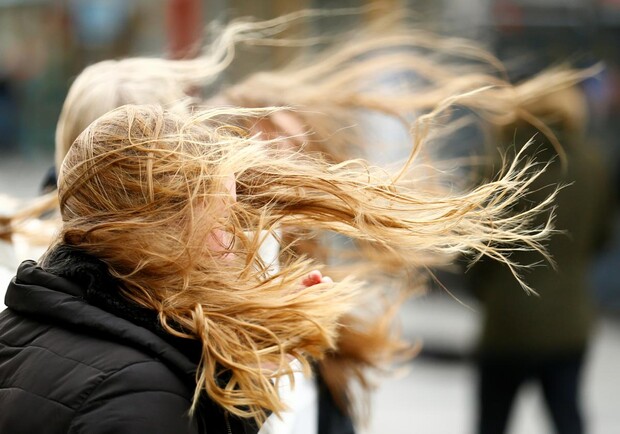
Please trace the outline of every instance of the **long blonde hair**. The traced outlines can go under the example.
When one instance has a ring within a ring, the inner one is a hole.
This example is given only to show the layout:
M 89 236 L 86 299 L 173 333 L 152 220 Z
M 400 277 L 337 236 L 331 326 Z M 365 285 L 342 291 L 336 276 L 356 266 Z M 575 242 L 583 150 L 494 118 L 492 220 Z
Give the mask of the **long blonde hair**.
M 532 180 L 513 165 L 500 179 L 463 193 L 428 191 L 404 178 L 396 182 L 390 174 L 359 159 L 333 164 L 317 155 L 277 148 L 276 143 L 250 136 L 234 123 L 239 119 L 266 111 L 231 108 L 199 111 L 191 115 L 179 115 L 155 106 L 122 106 L 92 123 L 78 138 L 67 154 L 60 172 L 59 193 L 63 225 L 59 242 L 78 247 L 103 260 L 120 283 L 124 296 L 156 312 L 168 333 L 202 342 L 203 353 L 198 371 L 194 407 L 203 391 L 230 413 L 263 421 L 266 412 L 283 410 L 277 391 L 277 377 L 292 374 L 287 355 L 297 357 L 308 368 L 308 359 L 319 358 L 334 345 L 338 330 L 338 318 L 351 310 L 362 284 L 350 278 L 332 285 L 323 284 L 301 289 L 298 282 L 315 265 L 307 258 L 296 258 L 282 265 L 280 273 L 268 276 L 257 255 L 259 241 L 247 232 L 272 231 L 276 226 L 329 231 L 378 244 L 404 265 L 419 265 L 419 257 L 429 253 L 445 255 L 476 251 L 512 265 L 506 246 L 514 243 L 537 250 L 551 227 L 530 228 L 527 221 L 548 204 L 542 204 L 515 216 L 508 211 Z M 234 235 L 234 242 L 223 246 L 222 253 L 206 250 L 205 242 L 215 229 Z M 224 186 L 231 175 L 236 177 L 237 201 L 232 201 Z M 216 381 L 222 372 L 230 372 L 230 380 L 223 386 Z
M 360 111 L 367 110 L 398 120 L 407 130 L 413 125 L 411 135 L 416 145 L 426 139 L 428 130 L 441 114 L 456 106 L 467 107 L 487 122 L 504 125 L 517 119 L 536 120 L 527 110 L 528 102 L 572 85 L 593 74 L 594 70 L 557 69 L 546 71 L 518 85 L 509 84 L 503 64 L 487 51 L 471 41 L 459 38 L 447 38 L 414 28 L 401 11 L 390 13 L 366 26 L 326 38 L 305 36 L 297 39 L 285 38 L 287 30 L 298 24 L 333 14 L 353 14 L 354 10 L 303 10 L 268 20 L 238 19 L 218 28 L 218 36 L 204 47 L 200 55 L 192 59 L 172 59 L 141 57 L 103 61 L 87 67 L 74 81 L 65 100 L 56 129 L 56 167 L 60 167 L 64 156 L 75 139 L 91 122 L 108 111 L 125 104 L 160 104 L 172 110 L 186 105 L 178 102 L 188 97 L 198 104 L 210 103 L 214 106 L 228 105 L 251 108 L 276 106 L 289 107 L 299 126 L 293 132 L 281 124 L 281 112 L 263 112 L 260 119 L 245 117 L 249 127 L 261 121 L 261 126 L 274 132 L 299 136 L 292 139 L 325 153 L 333 162 L 359 155 L 365 147 L 375 145 L 365 140 L 366 132 L 357 127 Z M 246 78 L 230 83 L 225 76 L 237 54 L 237 47 L 244 44 L 288 47 L 290 62 L 280 68 L 251 71 Z M 397 82 L 393 87 L 380 83 L 388 74 Z
M 503 177 L 472 190 L 450 192 L 441 181 L 429 180 L 422 163 L 433 168 L 439 162 L 422 158 L 417 153 L 432 150 L 429 141 L 455 106 L 466 107 L 492 124 L 505 125 L 520 117 L 536 122 L 527 112 L 527 102 L 549 91 L 572 85 L 590 73 L 568 69 L 546 72 L 535 79 L 516 86 L 507 83 L 501 62 L 469 40 L 441 37 L 409 27 L 399 14 L 389 15 L 367 27 L 327 38 L 287 38 L 282 35 L 294 24 L 334 13 L 330 11 L 304 10 L 266 21 L 236 20 L 220 28 L 217 38 L 196 59 L 172 60 L 142 57 L 100 62 L 85 69 L 73 83 L 63 106 L 56 133 L 56 163 L 59 168 L 75 138 L 103 113 L 125 104 L 157 104 L 185 119 L 196 105 L 245 107 L 216 109 L 191 118 L 192 129 L 200 118 L 213 126 L 214 120 L 228 119 L 206 135 L 214 143 L 227 142 L 213 149 L 238 147 L 227 173 L 237 173 L 240 200 L 233 215 L 241 219 L 233 232 L 243 241 L 242 227 L 288 225 L 282 258 L 290 251 L 291 262 L 280 275 L 289 285 L 308 265 L 296 259 L 300 250 L 287 245 L 309 235 L 332 230 L 350 236 L 377 266 L 421 270 L 429 266 L 448 263 L 461 252 L 475 252 L 508 262 L 518 277 L 518 264 L 511 264 L 505 250 L 515 241 L 535 249 L 551 228 L 528 229 L 528 219 L 547 204 L 542 204 L 519 219 L 501 216 L 527 183 L 524 173 L 510 165 Z M 346 314 L 338 331 L 327 330 L 321 348 L 333 347 L 334 336 L 338 335 L 340 348 L 350 352 L 328 351 L 329 362 L 368 385 L 361 368 L 376 367 L 400 352 L 404 348 L 386 337 L 388 332 L 381 319 L 374 324 Z M 348 161 L 369 147 L 383 145 L 372 140 L 358 114 L 366 110 L 396 120 L 409 131 L 413 152 L 400 173 L 387 173 L 360 160 Z M 232 84 L 224 79 L 241 44 L 289 47 L 292 61 L 280 69 L 257 71 Z M 243 383 L 239 390 L 261 390 L 249 415 L 260 418 L 262 408 L 277 410 L 279 406 L 267 385 Z M 221 404 L 240 415 L 241 397 L 233 399 L 205 376 L 198 382 Z M 346 380 L 327 382 L 333 394 L 351 414 L 353 395 Z M 210 166 L 196 166 L 197 183 L 215 180 L 224 160 Z M 380 76 L 387 70 L 405 78 L 394 88 L 380 85 Z M 185 319 L 172 318 L 192 330 L 203 330 L 185 310 Z M 162 313 L 162 306 L 146 297 L 138 301 Z M 242 136 L 250 131 L 262 131 L 260 140 Z M 208 87 L 219 80 L 224 82 L 216 93 Z M 252 252 L 247 263 L 261 262 Z M 244 239 L 248 253 L 255 241 Z M 200 160 L 191 159 L 182 174 Z M 146 194 L 157 197 L 155 184 Z M 283 153 L 268 149 L 263 145 L 273 145 Z M 335 359 L 342 355 L 348 366 Z M 212 195 L 210 183 L 204 197 Z M 356 345 L 362 339 L 369 345 Z M 203 315 L 193 314 L 197 322 Z
M 303 10 L 269 20 L 238 19 L 220 28 L 218 37 L 195 59 L 174 60 L 142 57 L 104 61 L 87 67 L 73 83 L 65 101 L 58 123 L 56 138 L 56 163 L 58 167 L 76 137 L 91 122 L 104 113 L 124 104 L 158 104 L 181 114 L 191 105 L 230 106 L 256 108 L 276 106 L 289 109 L 248 111 L 234 122 L 246 129 L 262 132 L 264 138 L 288 136 L 285 145 L 308 152 L 318 152 L 333 162 L 341 162 L 364 154 L 365 150 L 384 145 L 380 134 L 371 134 L 360 116 L 363 112 L 377 113 L 397 122 L 408 130 L 413 160 L 421 150 L 437 153 L 432 146 L 422 146 L 446 130 L 448 135 L 464 123 L 450 122 L 451 111 L 456 107 L 465 107 L 484 120 L 483 124 L 502 126 L 523 119 L 550 136 L 559 153 L 563 150 L 552 133 L 530 110 L 529 102 L 538 100 L 546 95 L 571 86 L 590 75 L 593 71 L 566 68 L 546 71 L 518 85 L 512 85 L 504 79 L 505 73 L 500 61 L 471 41 L 458 38 L 445 38 L 410 27 L 402 12 L 397 11 L 362 28 L 332 36 L 326 48 L 317 48 L 328 39 L 322 37 L 291 39 L 283 36 L 293 25 L 334 13 L 353 14 L 355 10 Z M 237 83 L 224 83 L 214 96 L 203 101 L 198 95 L 209 93 L 208 87 L 222 77 L 233 61 L 239 44 L 278 46 L 291 48 L 291 62 L 282 68 L 253 72 Z M 400 77 L 396 86 L 381 85 L 381 75 L 387 71 Z M 376 255 L 377 244 L 363 244 L 366 254 L 383 262 L 390 256 Z M 425 162 L 432 173 L 440 163 L 439 159 L 431 157 Z M 311 54 L 299 48 L 315 48 Z M 425 261 L 429 266 L 431 257 L 427 254 Z

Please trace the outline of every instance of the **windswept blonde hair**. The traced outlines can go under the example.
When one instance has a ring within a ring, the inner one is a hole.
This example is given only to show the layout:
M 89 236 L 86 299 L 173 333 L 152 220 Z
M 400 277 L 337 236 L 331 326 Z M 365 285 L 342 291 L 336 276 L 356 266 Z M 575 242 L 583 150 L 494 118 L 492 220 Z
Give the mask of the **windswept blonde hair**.
M 155 106 L 127 106 L 113 110 L 90 125 L 78 138 L 67 154 L 60 172 L 59 193 L 63 224 L 59 242 L 78 247 L 103 260 L 121 284 L 124 295 L 142 306 L 157 311 L 161 322 L 170 334 L 200 341 L 204 352 L 198 370 L 194 407 L 203 391 L 230 413 L 263 421 L 267 412 L 284 410 L 277 391 L 277 377 L 292 374 L 287 355 L 294 356 L 305 364 L 334 348 L 338 330 L 338 318 L 350 311 L 360 290 L 360 282 L 350 278 L 331 285 L 323 284 L 301 289 L 298 282 L 316 265 L 304 257 L 285 262 L 278 273 L 270 277 L 257 255 L 259 240 L 247 233 L 284 227 L 329 231 L 377 244 L 405 265 L 417 265 L 420 257 L 428 253 L 444 255 L 477 252 L 511 264 L 507 248 L 508 244 L 537 249 L 550 230 L 549 226 L 533 228 L 528 225 L 530 218 L 546 206 L 546 202 L 515 216 L 508 211 L 530 184 L 525 171 L 512 165 L 501 178 L 467 192 L 431 192 L 404 177 L 395 181 L 393 175 L 358 159 L 333 164 L 318 155 L 278 148 L 276 140 L 264 140 L 248 134 L 236 125 L 238 119 L 276 110 L 224 108 L 179 115 Z M 206 250 L 205 243 L 215 229 L 235 235 L 232 243 L 222 246 L 222 252 Z M 226 192 L 225 183 L 232 173 L 236 179 L 237 202 Z M 217 381 L 226 372 L 231 376 L 226 385 Z
M 303 10 L 265 21 L 238 19 L 218 28 L 218 36 L 194 59 L 172 59 L 141 57 L 103 61 L 87 67 L 74 81 L 65 100 L 56 129 L 56 167 L 60 167 L 64 156 L 75 139 L 91 122 L 108 111 L 125 104 L 161 104 L 172 110 L 185 108 L 181 101 L 189 97 L 195 104 L 229 105 L 250 108 L 278 106 L 291 108 L 286 114 L 295 119 L 295 128 L 283 125 L 283 112 L 261 112 L 260 118 L 246 117 L 248 128 L 261 121 L 260 128 L 291 136 L 296 141 L 324 153 L 334 161 L 349 159 L 367 146 L 377 145 L 366 140 L 367 132 L 358 126 L 360 110 L 378 113 L 400 121 L 406 129 L 412 128 L 412 138 L 417 145 L 428 137 L 427 130 L 436 129 L 440 116 L 456 106 L 466 107 L 491 124 L 505 125 L 522 118 L 536 123 L 536 117 L 528 111 L 528 102 L 573 85 L 593 74 L 593 69 L 577 70 L 566 67 L 546 71 L 518 85 L 510 84 L 502 63 L 486 50 L 466 39 L 442 37 L 413 27 L 402 12 L 396 11 L 361 28 L 341 32 L 329 37 L 302 37 L 295 39 L 285 37 L 286 31 L 298 24 L 334 14 L 353 14 L 355 10 L 339 10 Z M 286 47 L 291 50 L 289 62 L 281 68 L 252 71 L 246 78 L 230 84 L 225 75 L 234 61 L 238 45 L 260 45 Z M 393 81 L 391 86 L 381 82 L 386 79 Z M 220 80 L 218 87 L 209 88 Z
M 561 157 L 563 149 L 551 130 L 531 112 L 531 102 L 573 85 L 592 74 L 593 70 L 556 69 L 547 71 L 517 85 L 507 82 L 502 62 L 471 41 L 458 38 L 445 38 L 411 27 L 402 13 L 389 14 L 366 27 L 336 34 L 329 38 L 303 36 L 296 40 L 283 36 L 293 25 L 333 14 L 353 14 L 352 10 L 303 10 L 269 20 L 238 19 L 220 28 L 217 38 L 197 58 L 176 60 L 140 57 L 105 61 L 89 66 L 77 77 L 66 98 L 58 123 L 56 137 L 56 163 L 58 167 L 76 137 L 91 122 L 104 113 L 125 104 L 159 104 L 182 115 L 192 105 L 229 106 L 256 108 L 276 106 L 287 109 L 247 111 L 235 123 L 247 129 L 259 132 L 266 138 L 286 136 L 288 140 L 279 144 L 318 153 L 335 163 L 365 154 L 365 150 L 384 145 L 380 134 L 369 131 L 359 113 L 375 113 L 398 122 L 407 129 L 414 152 L 410 153 L 411 160 L 422 150 L 433 152 L 432 146 L 423 145 L 446 130 L 448 135 L 464 123 L 450 121 L 451 112 L 457 107 L 465 107 L 484 120 L 483 125 L 505 126 L 520 119 L 533 124 L 550 137 Z M 233 61 L 239 44 L 287 47 L 291 50 L 291 62 L 282 68 L 254 72 L 237 83 L 226 83 L 210 98 L 202 100 L 199 95 L 211 93 L 209 86 L 223 77 Z M 387 255 L 376 255 L 378 245 L 363 244 L 366 255 L 386 264 Z M 441 160 L 431 157 L 417 163 L 427 163 L 428 171 L 416 175 L 423 177 L 437 170 Z M 385 86 L 380 82 L 386 73 L 397 82 L 392 86 Z M 425 265 L 433 265 L 432 256 L 426 255 Z M 311 54 L 301 48 L 315 48 Z M 429 179 L 427 188 L 437 181 Z
M 501 62 L 469 40 L 442 37 L 410 27 L 397 13 L 386 17 L 365 28 L 337 34 L 330 38 L 301 36 L 298 40 L 283 36 L 293 25 L 329 15 L 335 11 L 306 10 L 264 21 L 236 20 L 220 28 L 216 39 L 195 59 L 134 58 L 102 61 L 85 69 L 74 81 L 63 106 L 56 133 L 56 164 L 59 168 L 75 138 L 103 113 L 125 104 L 158 104 L 184 118 L 190 115 L 192 105 L 229 106 L 191 117 L 192 129 L 200 119 L 213 127 L 208 140 L 228 143 L 214 148 L 228 149 L 229 141 L 239 147 L 236 157 L 196 171 L 197 181 L 178 179 L 184 182 L 206 183 L 205 179 L 217 180 L 221 163 L 230 167 L 223 172 L 238 174 L 238 190 L 247 192 L 233 208 L 246 211 L 232 214 L 241 219 L 233 232 L 242 240 L 241 228 L 273 227 L 276 223 L 287 226 L 282 258 L 290 249 L 293 262 L 285 267 L 286 285 L 308 268 L 306 263 L 296 261 L 297 255 L 287 242 L 299 243 L 308 235 L 332 230 L 356 239 L 368 258 L 377 259 L 376 266 L 419 270 L 448 262 L 460 253 L 472 251 L 508 262 L 518 277 L 518 264 L 510 264 L 507 252 L 514 241 L 537 250 L 550 228 L 528 228 L 528 219 L 547 204 L 541 205 L 518 218 L 502 217 L 516 195 L 528 187 L 524 172 L 510 165 L 502 178 L 463 193 L 445 191 L 446 183 L 429 180 L 422 163 L 435 167 L 438 161 L 421 159 L 417 152 L 430 150 L 429 142 L 442 127 L 455 127 L 447 120 L 453 107 L 466 107 L 493 125 L 508 125 L 516 119 L 538 122 L 528 111 L 528 101 L 581 80 L 592 72 L 567 69 L 549 71 L 516 86 L 507 82 Z M 327 365 L 339 367 L 342 378 L 323 370 L 332 394 L 345 410 L 353 413 L 349 376 L 368 386 L 363 368 L 379 366 L 404 348 L 386 337 L 388 332 L 383 320 L 360 319 L 347 314 L 337 332 L 325 332 L 330 341 L 337 333 L 339 350 L 328 352 Z M 396 120 L 409 131 L 413 150 L 401 173 L 389 173 L 352 158 L 377 145 L 358 116 L 363 112 L 376 113 Z M 291 62 L 281 68 L 254 72 L 233 84 L 225 79 L 240 44 L 289 47 Z M 251 384 L 263 393 L 248 415 L 259 417 L 261 408 L 278 409 L 267 384 Z M 204 378 L 198 383 L 230 410 L 239 404 Z M 387 72 L 398 78 L 396 86 L 382 86 L 380 77 Z M 258 260 L 246 238 L 247 267 Z M 247 131 L 261 132 L 261 138 L 249 139 Z M 282 155 L 266 148 L 267 144 L 281 149 Z M 218 81 L 221 87 L 216 93 L 209 87 Z M 140 301 L 161 312 L 161 306 Z M 172 318 L 184 325 L 191 321 Z M 213 191 L 206 189 L 204 195 L 209 198 Z M 189 330 L 201 330 L 195 323 Z
M 40 218 L 46 213 L 57 208 L 58 200 L 57 192 L 54 191 L 36 198 L 25 200 L 19 200 L 8 196 L 0 195 L 0 200 L 16 203 L 10 210 L 4 210 L 0 216 L 0 240 L 4 241 L 8 243 L 13 243 L 13 239 L 16 235 L 26 241 L 29 246 L 44 249 L 48 246 L 56 234 L 58 227 L 58 221 L 54 219 L 50 219 Z

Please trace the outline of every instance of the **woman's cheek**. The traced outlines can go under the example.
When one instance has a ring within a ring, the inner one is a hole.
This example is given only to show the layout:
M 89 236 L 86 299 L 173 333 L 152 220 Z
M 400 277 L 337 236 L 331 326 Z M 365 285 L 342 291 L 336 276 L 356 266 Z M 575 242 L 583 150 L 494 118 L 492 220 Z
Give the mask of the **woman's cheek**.
M 233 240 L 233 235 L 221 229 L 215 229 L 207 236 L 206 243 L 206 248 L 212 253 L 220 253 L 225 251 L 229 249 L 232 244 Z M 230 253 L 226 254 L 226 258 L 231 258 L 235 256 Z

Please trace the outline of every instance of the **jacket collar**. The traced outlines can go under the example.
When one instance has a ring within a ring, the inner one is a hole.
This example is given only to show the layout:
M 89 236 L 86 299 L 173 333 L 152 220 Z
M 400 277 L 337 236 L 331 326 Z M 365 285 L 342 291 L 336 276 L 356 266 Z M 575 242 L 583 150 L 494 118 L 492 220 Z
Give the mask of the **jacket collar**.
M 32 261 L 25 261 L 19 266 L 16 277 L 9 284 L 5 300 L 7 307 L 23 315 L 35 317 L 49 322 L 73 327 L 102 336 L 108 336 L 112 339 L 143 350 L 157 357 L 178 373 L 192 389 L 195 385 L 196 372 L 200 351 L 199 342 L 174 337 L 163 330 L 159 323 L 156 313 L 131 303 L 120 295 L 118 282 L 108 272 L 106 264 L 82 251 L 60 244 L 48 253 L 43 267 Z M 215 432 L 236 432 L 248 434 L 256 433 L 258 428 L 253 421 L 231 416 L 225 416 L 223 410 L 210 399 L 202 399 L 200 405 L 207 417 L 209 429 Z M 228 374 L 224 373 L 220 379 L 225 383 Z
M 194 384 L 197 361 L 193 358 L 194 351 L 183 351 L 177 347 L 197 342 L 189 341 L 175 345 L 180 340 L 168 335 L 160 328 L 156 313 L 131 304 L 120 296 L 113 279 L 101 265 L 105 265 L 93 258 L 84 258 L 82 253 L 71 252 L 69 258 L 64 251 L 60 258 L 52 254 L 50 265 L 54 273 L 45 270 L 32 261 L 25 261 L 19 266 L 16 277 L 11 281 L 7 290 L 5 301 L 7 307 L 22 314 L 39 318 L 55 323 L 68 325 L 93 332 L 144 350 L 159 358 L 184 377 L 189 384 Z

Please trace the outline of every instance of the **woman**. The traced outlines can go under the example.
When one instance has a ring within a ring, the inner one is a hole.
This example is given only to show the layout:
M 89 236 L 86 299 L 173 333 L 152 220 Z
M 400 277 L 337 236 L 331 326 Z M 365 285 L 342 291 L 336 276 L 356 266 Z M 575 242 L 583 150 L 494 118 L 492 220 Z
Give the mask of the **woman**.
M 289 110 L 228 110 L 233 123 L 261 136 L 283 151 L 300 150 L 310 153 L 317 152 L 330 161 L 341 162 L 358 155 L 367 147 L 380 145 L 383 133 L 375 143 L 359 116 L 360 112 L 379 113 L 409 128 L 406 120 L 423 110 L 431 112 L 420 118 L 412 135 L 417 151 L 423 150 L 428 126 L 455 104 L 471 107 L 489 118 L 507 119 L 516 116 L 515 108 L 520 100 L 538 93 L 542 89 L 529 89 L 519 92 L 496 77 L 501 65 L 484 51 L 465 41 L 444 39 L 410 29 L 393 19 L 385 19 L 369 28 L 341 35 L 343 40 L 312 56 L 295 52 L 294 61 L 281 70 L 257 71 L 239 82 L 225 85 L 214 94 L 210 85 L 224 76 L 235 56 L 236 46 L 242 43 L 275 44 L 301 42 L 278 40 L 278 34 L 296 22 L 317 18 L 332 11 L 302 11 L 263 22 L 237 21 L 222 28 L 215 41 L 196 59 L 180 60 L 137 58 L 100 62 L 85 69 L 74 82 L 65 101 L 56 133 L 56 163 L 59 168 L 76 137 L 99 115 L 124 104 L 161 104 L 182 115 L 188 114 L 188 106 L 183 100 L 190 96 L 195 105 L 252 107 L 287 106 Z M 397 310 L 390 308 L 375 316 L 349 314 L 343 318 L 336 351 L 331 351 L 316 365 L 324 382 L 320 387 L 322 415 L 319 430 L 323 433 L 331 430 L 353 432 L 350 416 L 359 416 L 358 400 L 353 397 L 352 384 L 358 382 L 364 390 L 371 390 L 364 371 L 383 365 L 404 349 L 391 338 L 387 320 Z M 400 252 L 391 252 L 385 244 L 369 242 L 363 237 L 357 244 L 376 268 L 422 270 L 425 266 L 449 262 L 455 252 L 436 252 L 435 239 L 417 254 L 406 257 Z M 332 246 L 324 246 L 314 226 L 282 232 L 281 228 L 272 230 L 288 247 L 275 255 L 296 257 L 301 253 L 324 260 L 334 255 Z M 379 86 L 379 75 L 387 68 L 403 75 L 416 77 L 416 85 L 389 89 Z M 414 168 L 428 181 L 409 181 L 439 200 L 441 188 L 428 180 L 428 173 L 422 164 Z M 580 73 L 555 78 L 558 86 L 580 79 Z M 476 68 L 456 64 L 463 59 L 477 59 Z M 337 411 L 323 402 L 337 404 Z M 300 41 L 309 45 L 310 39 Z
M 515 241 L 536 249 L 549 230 L 546 226 L 537 231 L 523 230 L 523 218 L 536 211 L 529 210 L 517 216 L 505 217 L 506 209 L 530 183 L 522 171 L 508 171 L 501 180 L 458 195 L 412 189 L 409 181 L 395 182 L 389 173 L 356 160 L 334 165 L 318 157 L 278 148 L 278 140 L 260 140 L 229 120 L 260 115 L 261 110 L 215 109 L 182 116 L 155 106 L 124 106 L 97 119 L 78 138 L 66 156 L 59 176 L 59 198 L 63 229 L 40 263 L 25 261 L 7 291 L 7 310 L 0 314 L 0 365 L 2 411 L 0 425 L 1 432 L 138 433 L 256 432 L 269 414 L 285 410 L 277 389 L 282 378 L 294 376 L 296 358 L 307 373 L 311 362 L 335 347 L 339 319 L 358 302 L 360 283 L 351 277 L 335 284 L 315 270 L 321 266 L 301 257 L 282 264 L 279 272 L 270 276 L 258 255 L 261 238 L 253 235 L 279 228 L 327 230 L 381 245 L 403 264 L 420 254 L 476 251 L 510 263 L 499 245 Z

